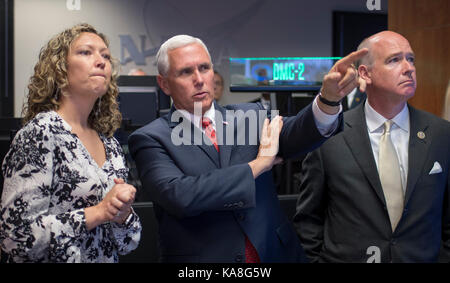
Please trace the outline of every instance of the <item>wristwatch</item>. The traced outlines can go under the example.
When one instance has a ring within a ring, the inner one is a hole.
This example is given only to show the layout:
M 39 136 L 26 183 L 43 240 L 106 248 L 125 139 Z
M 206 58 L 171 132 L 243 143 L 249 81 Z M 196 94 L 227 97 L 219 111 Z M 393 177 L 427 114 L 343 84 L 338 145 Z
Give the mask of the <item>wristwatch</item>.
M 340 105 L 342 100 L 336 101 L 337 102 L 333 101 L 332 101 L 325 99 L 320 93 L 319 96 L 319 100 L 323 103 L 330 106 L 338 106 Z
M 122 225 L 126 227 L 130 227 L 135 220 L 134 217 L 134 211 L 132 208 L 131 211 L 127 218 L 126 219 L 122 224 Z

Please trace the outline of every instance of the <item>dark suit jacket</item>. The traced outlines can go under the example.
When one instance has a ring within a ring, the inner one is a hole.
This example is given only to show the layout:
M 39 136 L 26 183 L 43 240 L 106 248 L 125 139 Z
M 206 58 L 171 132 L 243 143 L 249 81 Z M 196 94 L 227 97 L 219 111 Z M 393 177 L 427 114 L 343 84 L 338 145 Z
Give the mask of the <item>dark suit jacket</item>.
M 347 262 L 367 262 L 374 254 L 377 248 L 382 262 L 432 262 L 438 259 L 441 241 L 444 247 L 441 251 L 448 257 L 450 249 L 450 209 L 449 180 L 450 144 L 450 123 L 428 113 L 409 107 L 410 115 L 410 131 L 408 172 L 404 211 L 396 230 L 392 232 L 383 192 L 369 139 L 364 112 L 364 103 L 344 114 L 345 127 L 343 131 L 323 144 L 321 148 L 308 155 L 303 164 L 301 187 L 294 222 L 304 248 L 312 261 Z M 428 175 L 437 160 L 442 168 L 442 173 Z M 424 140 L 417 137 L 420 130 L 425 134 Z
M 179 122 L 171 122 L 174 108 L 169 114 L 134 132 L 129 139 L 130 150 L 139 170 L 144 189 L 154 203 L 159 225 L 159 238 L 162 262 L 245 262 L 245 234 L 255 246 L 262 262 L 285 262 L 306 261 L 305 256 L 292 225 L 282 211 L 273 184 L 271 172 L 267 172 L 254 180 L 251 169 L 247 163 L 257 157 L 259 143 L 252 145 L 236 145 L 236 130 L 234 136 L 234 145 L 219 145 L 219 153 L 210 145 L 174 145 L 171 136 Z M 285 158 L 316 148 L 326 140 L 315 128 L 311 105 L 294 117 L 284 118 L 284 126 L 281 133 L 279 155 Z M 215 104 L 215 109 L 226 117 L 225 110 L 238 110 L 256 112 L 263 109 L 262 105 L 248 103 L 224 107 Z M 226 118 L 228 122 L 223 131 L 217 130 L 217 136 L 220 141 L 229 127 L 242 122 L 243 116 L 231 115 Z M 192 126 L 194 131 L 200 130 Z

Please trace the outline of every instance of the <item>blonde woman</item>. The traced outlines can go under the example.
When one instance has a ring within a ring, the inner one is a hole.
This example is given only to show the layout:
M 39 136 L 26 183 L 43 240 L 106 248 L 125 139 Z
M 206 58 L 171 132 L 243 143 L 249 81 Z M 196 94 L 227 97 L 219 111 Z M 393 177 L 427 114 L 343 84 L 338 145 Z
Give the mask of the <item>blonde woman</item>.
M 125 254 L 136 248 L 140 239 L 141 223 L 131 207 L 136 191 L 134 187 L 125 183 L 128 172 L 120 146 L 112 135 L 120 125 L 121 117 L 116 100 L 118 93 L 116 82 L 116 73 L 105 36 L 88 24 L 79 24 L 53 37 L 42 49 L 29 84 L 28 102 L 23 106 L 24 126 L 17 134 L 3 162 L 2 169 L 5 180 L 0 210 L 0 243 L 2 251 L 10 262 L 118 262 L 118 254 Z

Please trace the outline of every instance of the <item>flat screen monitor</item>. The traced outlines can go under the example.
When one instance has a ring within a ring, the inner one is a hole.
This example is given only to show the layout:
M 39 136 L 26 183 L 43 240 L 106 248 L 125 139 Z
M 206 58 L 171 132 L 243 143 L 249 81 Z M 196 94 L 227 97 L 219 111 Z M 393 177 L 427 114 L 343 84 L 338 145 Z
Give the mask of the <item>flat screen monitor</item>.
M 337 60 L 341 59 L 341 57 L 261 57 L 259 58 L 230 58 L 230 78 L 231 80 L 230 91 L 235 91 L 264 92 L 262 91 L 275 92 L 286 91 L 290 92 L 303 91 L 315 91 L 320 89 L 324 75 L 326 75 Z
M 118 100 L 119 104 L 119 108 L 122 114 L 122 118 L 129 121 L 130 125 L 137 127 L 143 126 L 157 118 L 158 114 L 158 90 L 155 76 L 122 76 L 118 78 L 119 92 L 119 96 Z

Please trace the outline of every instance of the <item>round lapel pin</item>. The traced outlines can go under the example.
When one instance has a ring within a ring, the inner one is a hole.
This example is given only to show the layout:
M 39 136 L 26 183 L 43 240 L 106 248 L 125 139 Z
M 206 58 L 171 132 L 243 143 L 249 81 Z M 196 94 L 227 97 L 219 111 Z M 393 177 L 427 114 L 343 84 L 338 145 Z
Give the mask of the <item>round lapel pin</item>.
M 420 130 L 417 134 L 418 138 L 420 139 L 424 139 L 425 137 L 425 133 L 421 131 Z

